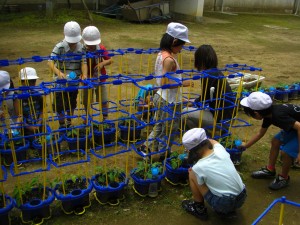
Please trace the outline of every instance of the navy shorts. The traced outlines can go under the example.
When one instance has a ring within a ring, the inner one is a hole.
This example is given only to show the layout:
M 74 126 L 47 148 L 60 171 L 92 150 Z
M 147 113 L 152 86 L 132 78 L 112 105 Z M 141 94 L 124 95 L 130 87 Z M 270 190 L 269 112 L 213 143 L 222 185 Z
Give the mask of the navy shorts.
M 243 205 L 245 201 L 247 196 L 246 189 L 244 188 L 242 192 L 238 195 L 237 196 L 233 195 L 225 196 L 218 196 L 213 194 L 210 190 L 205 194 L 204 198 L 211 207 L 217 212 L 226 214 L 234 211 L 239 208 Z
M 293 158 L 297 158 L 298 154 L 299 145 L 298 140 L 298 135 L 296 130 L 292 130 L 288 132 L 282 130 L 273 137 L 283 143 L 280 149 L 286 153 Z

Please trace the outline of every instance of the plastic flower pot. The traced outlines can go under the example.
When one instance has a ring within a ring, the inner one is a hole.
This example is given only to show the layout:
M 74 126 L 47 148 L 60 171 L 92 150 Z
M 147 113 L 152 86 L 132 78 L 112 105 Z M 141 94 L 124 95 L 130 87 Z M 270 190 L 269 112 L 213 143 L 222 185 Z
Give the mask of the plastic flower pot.
M 128 180 L 125 175 L 124 173 L 121 175 L 124 181 L 118 182 L 112 182 L 107 185 L 109 186 L 104 186 L 100 184 L 97 180 L 97 178 L 99 174 L 92 177 L 92 183 L 95 190 L 96 190 L 95 195 L 96 200 L 101 204 L 103 204 L 118 205 L 120 201 L 120 200 L 124 199 L 124 196 L 125 188 L 128 184 Z
M 173 185 L 177 185 L 181 184 L 182 185 L 186 185 L 188 180 L 188 168 L 191 166 L 189 165 L 183 165 L 178 168 L 174 169 L 172 167 L 170 162 L 171 160 L 171 158 L 167 158 L 166 163 L 166 180 Z
M 95 144 L 99 145 L 103 145 L 102 140 L 102 134 L 103 136 L 104 144 L 109 144 L 115 141 L 116 130 L 114 124 L 109 124 L 107 125 L 111 127 L 108 127 L 104 128 L 103 131 L 103 133 L 101 129 L 100 128 L 99 130 L 97 126 L 94 126 L 93 130 L 94 136 L 94 140 Z
M 130 174 L 134 182 L 133 188 L 136 193 L 142 197 L 148 196 L 152 197 L 148 193 L 152 191 L 151 189 L 151 185 L 154 184 L 155 184 L 158 192 L 161 191 L 161 180 L 164 179 L 166 173 L 160 174 L 154 179 L 145 179 L 141 178 L 135 174 L 135 170 L 137 169 L 133 169 Z
M 9 212 L 13 209 L 14 205 L 13 199 L 10 196 L 6 195 L 4 196 L 5 198 L 5 202 L 6 200 L 5 208 L 4 205 L 0 209 L 0 224 L 3 225 L 8 225 L 12 224 L 10 222 Z M 0 195 L 0 198 L 3 198 L 3 196 L 4 195 Z
M 36 197 L 32 198 L 30 201 L 26 202 L 19 206 L 18 207 L 21 211 L 21 218 L 23 223 L 27 223 L 38 224 L 42 224 L 45 219 L 47 219 L 51 218 L 50 204 L 54 201 L 55 197 L 52 189 L 46 187 L 47 198 L 43 200 Z M 37 189 L 37 188 L 33 188 L 32 191 L 38 190 Z
M 56 154 L 61 151 L 60 144 L 63 140 L 63 138 L 62 136 L 58 136 L 56 140 L 53 138 L 51 144 L 51 140 L 47 140 L 47 144 L 46 146 L 47 152 L 47 156 L 48 156 L 53 153 Z M 39 151 L 40 156 L 41 155 L 42 147 L 43 147 L 39 140 L 37 139 L 32 142 L 32 144 L 33 148 Z M 52 153 L 52 149 L 53 147 L 53 151 Z
M 118 125 L 120 132 L 120 139 L 125 142 L 127 142 L 129 140 L 131 142 L 135 142 L 141 139 L 141 131 L 143 128 L 143 126 L 132 126 L 124 125 L 121 123 L 118 124 Z M 135 124 L 135 122 L 136 121 L 132 120 L 131 125 Z
M 86 142 L 88 142 L 87 145 L 88 150 L 90 146 L 90 144 L 89 140 L 90 140 L 92 136 L 91 134 L 86 137 L 87 136 L 81 137 L 75 137 L 77 136 L 71 137 L 66 134 L 65 133 L 64 138 L 67 142 L 69 147 L 69 150 L 73 150 L 84 149 L 82 150 L 86 149 Z
M 26 153 L 29 148 L 30 144 L 28 140 L 25 140 L 24 143 L 22 141 L 22 145 L 15 145 L 15 150 L 17 161 L 21 161 L 26 159 Z M 12 164 L 13 160 L 12 156 L 12 152 L 11 148 L 5 148 L 3 144 L 1 144 L 0 147 L 0 151 L 3 158 L 3 163 L 5 166 L 9 166 Z
M 243 151 L 236 148 L 226 148 L 226 150 L 230 155 L 231 161 L 232 161 L 234 165 L 240 165 L 241 161 L 242 153 Z
M 280 101 L 284 102 L 288 102 L 289 98 L 289 92 L 291 92 L 287 89 L 281 88 L 276 88 L 274 99 Z
M 289 89 L 289 94 L 288 98 L 291 99 L 298 99 L 299 86 L 298 84 L 294 84 L 290 86 Z
M 65 214 L 71 214 L 73 213 L 77 215 L 81 215 L 85 213 L 85 209 L 89 207 L 91 205 L 89 195 L 93 188 L 92 183 L 84 178 L 82 182 L 87 182 L 87 187 L 84 189 L 75 188 L 71 190 L 64 190 L 66 191 L 65 195 L 62 191 L 60 191 L 62 187 L 62 184 L 61 184 L 56 185 L 55 189 L 55 194 L 56 198 L 62 202 L 62 209 Z M 64 185 L 65 187 L 67 183 L 73 181 L 71 180 L 67 180 Z

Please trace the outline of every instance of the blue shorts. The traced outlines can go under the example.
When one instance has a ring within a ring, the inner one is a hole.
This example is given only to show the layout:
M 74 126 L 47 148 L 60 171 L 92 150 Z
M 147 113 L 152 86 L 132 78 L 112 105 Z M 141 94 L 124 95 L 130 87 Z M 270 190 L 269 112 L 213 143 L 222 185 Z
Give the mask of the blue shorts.
M 296 130 L 292 130 L 288 132 L 282 130 L 273 137 L 283 143 L 280 149 L 286 153 L 290 156 L 294 158 L 297 158 L 299 146 L 297 132 Z
M 242 192 L 238 195 L 237 196 L 233 195 L 225 196 L 220 196 L 222 197 L 213 194 L 210 190 L 205 194 L 204 198 L 211 207 L 217 212 L 226 214 L 234 211 L 239 208 L 243 205 L 245 201 L 247 196 L 246 189 L 244 188 Z

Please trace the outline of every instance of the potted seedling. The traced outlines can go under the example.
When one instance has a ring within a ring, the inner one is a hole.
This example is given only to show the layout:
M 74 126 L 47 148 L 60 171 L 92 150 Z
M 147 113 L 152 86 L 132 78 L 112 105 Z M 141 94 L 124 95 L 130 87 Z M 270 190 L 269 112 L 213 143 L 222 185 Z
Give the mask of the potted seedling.
M 13 193 L 13 197 L 15 201 L 15 205 L 20 209 L 22 213 L 21 216 L 22 222 L 27 223 L 38 224 L 42 224 L 45 219 L 49 219 L 51 216 L 50 205 L 55 199 L 53 191 L 50 187 L 47 187 L 40 183 L 38 177 L 34 177 L 31 181 L 24 182 L 20 185 L 15 186 Z
M 0 151 L 2 156 L 3 164 L 6 166 L 10 166 L 13 161 L 12 152 L 13 151 L 15 151 L 17 161 L 21 161 L 26 159 L 26 153 L 29 148 L 30 144 L 28 140 L 25 140 L 22 136 L 18 135 L 10 139 L 3 144 L 1 142 L 0 147 Z
M 289 86 L 289 99 L 298 99 L 298 94 L 300 90 L 300 88 L 299 84 L 295 83 L 290 85 Z
M 89 142 L 91 137 L 90 128 L 91 127 L 84 125 L 80 125 L 82 126 L 70 127 L 69 127 L 65 135 L 65 140 L 67 141 L 69 148 L 69 150 L 78 150 L 80 149 L 85 150 L 87 145 L 87 148 L 89 148 Z
M 161 180 L 165 177 L 165 173 L 163 170 L 163 166 L 161 162 L 155 162 L 151 164 L 146 161 L 142 161 L 138 162 L 137 167 L 132 170 L 131 172 L 131 176 L 134 182 L 134 186 L 133 187 L 136 193 L 141 196 L 143 197 L 147 196 L 152 197 L 156 197 L 161 189 Z
M 89 207 L 91 205 L 90 201 L 89 194 L 92 190 L 93 186 L 89 179 L 87 179 L 83 176 L 79 176 L 72 174 L 65 174 L 67 175 L 63 176 L 61 181 L 55 185 L 55 195 L 58 200 L 61 200 L 62 204 L 62 209 L 65 214 L 70 214 L 75 213 L 76 215 L 80 215 L 84 213 L 85 213 L 85 209 Z M 60 180 L 58 179 L 57 178 L 56 182 Z
M 272 86 L 268 87 L 264 86 L 262 87 L 261 88 L 260 86 L 259 91 L 266 94 L 268 94 L 273 100 L 275 95 L 276 89 Z
M 118 126 L 120 130 L 120 139 L 125 142 L 126 142 L 129 140 L 131 142 L 135 142 L 141 138 L 141 131 L 143 127 L 140 123 L 138 123 L 135 119 L 127 117 L 122 117 L 120 118 L 119 119 Z
M 177 185 L 180 184 L 185 185 L 187 184 L 188 176 L 188 170 L 191 166 L 187 161 L 187 155 L 186 153 L 180 154 L 176 151 L 175 151 L 171 153 L 170 157 L 166 159 L 166 180 L 173 185 Z
M 278 84 L 277 84 L 275 88 L 276 88 L 275 93 L 274 99 L 280 101 L 284 102 L 288 102 L 289 98 L 289 86 L 285 84 L 281 83 L 280 83 Z
M 115 125 L 114 123 L 98 123 L 100 124 L 95 123 L 91 126 L 93 126 L 94 141 L 96 145 L 103 145 L 103 141 L 105 145 L 106 144 L 109 144 L 115 141 L 115 136 L 116 132 Z
M 230 157 L 234 165 L 240 165 L 241 161 L 241 159 L 242 153 L 244 149 L 240 149 L 239 146 L 242 145 L 242 141 L 236 136 L 232 136 L 231 135 L 224 137 L 219 140 L 221 144 L 225 147 L 226 151 L 230 154 Z
M 102 167 L 98 167 L 97 166 L 96 171 L 97 174 L 92 177 L 92 182 L 93 186 L 96 191 L 95 196 L 97 200 L 100 204 L 104 204 L 108 203 L 111 205 L 118 205 L 120 200 L 125 198 L 124 197 L 124 189 L 127 185 L 128 183 L 128 179 L 126 179 L 125 171 L 124 170 L 117 167 L 110 168 L 106 170 Z
M 3 225 L 10 225 L 10 220 L 9 213 L 12 209 L 14 206 L 13 199 L 9 196 L 5 194 L 1 193 L 0 196 L 0 224 Z
M 60 151 L 60 143 L 61 143 L 63 139 L 62 136 L 58 135 L 46 135 L 37 137 L 32 143 L 33 147 L 37 150 L 39 151 L 39 155 L 42 155 L 41 152 L 43 148 L 43 144 L 44 145 L 47 151 L 47 157 L 51 154 L 58 154 Z

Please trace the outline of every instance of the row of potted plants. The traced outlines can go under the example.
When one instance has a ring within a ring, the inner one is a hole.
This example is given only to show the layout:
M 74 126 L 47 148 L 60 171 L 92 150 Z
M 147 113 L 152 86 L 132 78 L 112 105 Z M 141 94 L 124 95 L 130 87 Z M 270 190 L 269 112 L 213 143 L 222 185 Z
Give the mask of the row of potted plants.
M 300 83 L 295 83 L 288 85 L 289 84 L 280 83 L 279 84 L 272 86 L 266 87 L 268 86 L 262 86 L 257 89 L 255 88 L 249 90 L 245 89 L 244 89 L 242 93 L 242 97 L 245 96 L 247 96 L 252 92 L 257 90 L 265 93 L 271 96 L 273 100 L 281 101 L 283 102 L 287 102 L 290 100 L 298 99 L 300 96 Z
M 54 182 L 45 184 L 40 183 L 38 177 L 33 178 L 30 182 L 24 182 L 20 185 L 15 187 L 11 197 L 5 194 L 1 194 L 0 207 L 1 224 L 9 224 L 8 214 L 13 207 L 18 207 L 21 211 L 21 218 L 24 223 L 41 224 L 47 219 L 51 218 L 50 204 L 56 199 L 61 200 L 61 207 L 64 213 L 80 215 L 84 213 L 86 208 L 91 205 L 90 198 L 90 194 L 93 189 L 95 190 L 94 197 L 101 204 L 118 205 L 120 201 L 124 198 L 125 187 L 128 185 L 129 179 L 125 174 L 125 171 L 116 167 L 104 169 L 103 167 L 96 167 L 96 174 L 89 179 L 83 176 L 67 175 L 54 180 Z M 186 183 L 187 175 L 187 168 L 184 175 L 176 180 L 174 174 L 169 175 L 171 171 L 181 170 L 182 163 L 176 159 L 181 159 L 174 153 L 166 162 L 168 166 L 165 171 L 161 162 L 150 163 L 145 161 L 139 161 L 137 167 L 131 170 L 130 175 L 133 181 L 133 189 L 139 195 L 145 197 L 145 196 L 156 197 L 161 188 L 161 182 L 167 175 L 167 180 L 173 184 Z

